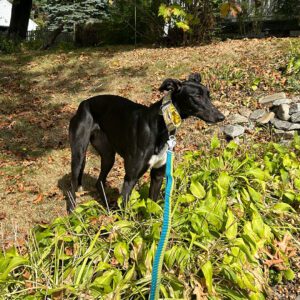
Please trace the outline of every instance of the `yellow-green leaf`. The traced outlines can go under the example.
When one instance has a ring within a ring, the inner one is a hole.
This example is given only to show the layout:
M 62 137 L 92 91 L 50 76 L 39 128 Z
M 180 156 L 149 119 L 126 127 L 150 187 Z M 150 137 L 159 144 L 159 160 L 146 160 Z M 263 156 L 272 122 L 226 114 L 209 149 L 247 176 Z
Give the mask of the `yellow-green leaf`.
M 212 279 L 213 275 L 213 270 L 212 265 L 210 261 L 207 261 L 201 268 L 202 271 L 204 275 L 206 284 L 208 291 L 210 294 L 213 293 L 213 283 Z
M 203 199 L 205 197 L 206 193 L 204 188 L 200 182 L 196 181 L 192 181 L 190 187 L 190 189 L 193 195 L 198 198 L 201 199 Z
M 234 215 L 230 209 L 228 209 L 227 212 L 227 221 L 225 227 L 226 231 L 225 232 L 226 237 L 230 240 L 236 238 L 237 234 L 238 225 L 235 219 Z

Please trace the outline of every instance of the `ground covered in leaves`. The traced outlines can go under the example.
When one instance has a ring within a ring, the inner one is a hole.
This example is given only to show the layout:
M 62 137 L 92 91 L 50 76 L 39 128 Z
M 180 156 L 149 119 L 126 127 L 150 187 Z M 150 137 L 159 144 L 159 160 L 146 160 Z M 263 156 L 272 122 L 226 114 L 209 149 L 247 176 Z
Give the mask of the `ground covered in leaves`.
M 285 72 L 292 54 L 300 45 L 299 38 L 281 39 L 271 38 L 258 40 L 243 40 L 219 42 L 204 46 L 183 48 L 166 48 L 158 49 L 143 47 L 136 49 L 125 47 L 78 49 L 72 51 L 34 52 L 25 52 L 14 55 L 0 55 L 0 145 L 1 149 L 0 160 L 0 243 L 4 248 L 14 243 L 22 244 L 29 228 L 34 224 L 48 223 L 56 217 L 65 214 L 64 194 L 69 185 L 70 159 L 67 130 L 69 121 L 81 101 L 91 96 L 102 93 L 118 94 L 147 105 L 161 98 L 158 88 L 163 80 L 168 77 L 183 79 L 191 72 L 200 72 L 203 77 L 203 82 L 210 87 L 213 100 L 216 106 L 226 113 L 235 111 L 242 106 L 259 109 L 257 99 L 261 96 L 277 91 L 284 91 L 289 95 L 299 95 L 300 84 L 297 78 Z M 176 154 L 179 160 L 185 150 L 195 150 L 206 145 L 214 133 L 219 133 L 218 127 L 211 127 L 198 120 L 192 119 L 185 122 L 178 135 Z M 89 151 L 84 180 L 84 192 L 78 201 L 82 202 L 98 197 L 94 187 L 100 168 L 99 158 L 92 151 Z M 114 200 L 122 183 L 123 172 L 122 161 L 119 157 L 108 179 L 110 187 L 108 194 Z M 252 132 L 251 139 L 258 141 L 272 138 L 271 136 L 256 130 Z M 148 173 L 141 179 L 141 183 L 148 180 Z

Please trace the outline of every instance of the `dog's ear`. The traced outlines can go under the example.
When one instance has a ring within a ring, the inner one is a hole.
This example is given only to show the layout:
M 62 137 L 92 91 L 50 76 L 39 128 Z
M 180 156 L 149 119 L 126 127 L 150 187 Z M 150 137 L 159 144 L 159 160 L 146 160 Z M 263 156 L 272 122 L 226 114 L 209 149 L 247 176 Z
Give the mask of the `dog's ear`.
M 188 81 L 192 81 L 197 83 L 201 83 L 201 81 L 202 79 L 200 74 L 198 73 L 193 73 L 189 75 L 188 80 Z
M 167 78 L 169 79 L 164 80 L 159 89 L 159 91 L 163 92 L 164 91 L 177 91 L 181 89 L 182 84 L 179 80 L 175 79 Z

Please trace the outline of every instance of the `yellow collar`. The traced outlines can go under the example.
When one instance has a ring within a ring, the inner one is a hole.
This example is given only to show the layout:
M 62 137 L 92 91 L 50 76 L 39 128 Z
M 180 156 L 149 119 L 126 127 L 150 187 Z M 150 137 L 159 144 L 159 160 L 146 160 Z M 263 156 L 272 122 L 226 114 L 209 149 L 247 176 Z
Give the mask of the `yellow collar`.
M 161 112 L 165 123 L 169 133 L 170 133 L 177 129 L 181 124 L 181 118 L 179 113 L 176 108 L 172 102 L 171 96 L 171 92 L 169 92 L 163 99 L 161 108 Z

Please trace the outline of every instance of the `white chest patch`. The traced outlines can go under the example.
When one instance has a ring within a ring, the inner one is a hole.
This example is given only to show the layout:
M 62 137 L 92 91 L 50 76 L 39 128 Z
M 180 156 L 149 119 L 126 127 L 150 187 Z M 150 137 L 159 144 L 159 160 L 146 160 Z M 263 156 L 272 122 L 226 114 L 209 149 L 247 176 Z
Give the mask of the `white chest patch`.
M 167 142 L 157 155 L 152 155 L 149 161 L 149 164 L 150 168 L 159 168 L 163 166 L 166 162 L 168 146 Z

